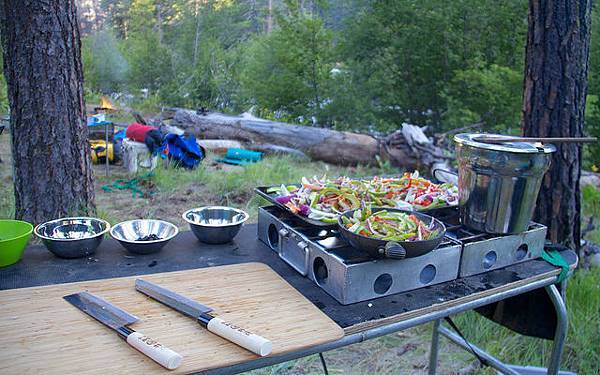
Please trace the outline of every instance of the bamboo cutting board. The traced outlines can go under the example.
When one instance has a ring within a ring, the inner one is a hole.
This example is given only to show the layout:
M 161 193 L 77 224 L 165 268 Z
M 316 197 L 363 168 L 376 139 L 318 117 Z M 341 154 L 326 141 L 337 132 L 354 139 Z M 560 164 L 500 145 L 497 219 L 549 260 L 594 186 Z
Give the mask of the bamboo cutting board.
M 242 264 L 157 274 L 0 291 L 0 374 L 54 374 L 87 373 L 109 374 L 126 373 L 146 374 L 167 372 L 172 373 L 189 373 L 236 364 L 258 358 L 258 356 L 209 332 L 193 320 L 135 291 L 134 280 L 138 277 L 154 282 L 214 308 L 215 315 L 256 333 L 272 341 L 273 347 L 272 356 L 335 340 L 343 337 L 343 330 L 266 265 L 259 263 Z M 141 319 L 130 327 L 142 332 L 182 355 L 182 365 L 174 371 L 168 371 L 128 345 L 111 330 L 68 303 L 62 296 L 80 291 L 90 291 Z

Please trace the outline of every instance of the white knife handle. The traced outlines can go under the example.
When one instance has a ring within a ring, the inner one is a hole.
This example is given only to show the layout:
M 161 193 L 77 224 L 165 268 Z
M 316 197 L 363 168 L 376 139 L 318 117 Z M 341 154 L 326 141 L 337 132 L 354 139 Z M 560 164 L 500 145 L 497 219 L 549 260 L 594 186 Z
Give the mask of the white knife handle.
M 164 346 L 157 341 L 139 332 L 134 332 L 126 337 L 127 343 L 136 349 L 166 368 L 170 370 L 176 369 L 180 364 L 182 360 L 182 356 L 170 349 Z
M 214 317 L 208 322 L 207 327 L 208 330 L 252 352 L 261 356 L 265 356 L 271 353 L 272 347 L 272 343 L 268 340 L 258 335 L 252 333 L 242 328 L 231 323 L 226 322 L 220 318 Z

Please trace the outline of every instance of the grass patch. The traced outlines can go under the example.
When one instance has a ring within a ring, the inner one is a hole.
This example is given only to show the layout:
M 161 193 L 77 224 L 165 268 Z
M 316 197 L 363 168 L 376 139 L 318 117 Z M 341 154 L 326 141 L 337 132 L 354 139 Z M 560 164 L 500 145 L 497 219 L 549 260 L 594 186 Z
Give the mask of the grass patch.
M 591 185 L 587 185 L 582 188 L 581 192 L 582 194 L 582 217 L 585 219 L 581 222 L 584 226 L 587 225 L 587 221 L 586 217 L 600 218 L 600 190 Z M 594 243 L 600 243 L 600 227 L 586 234 L 586 239 Z M 596 223 L 596 227 L 600 224 Z
M 561 368 L 577 372 L 581 374 L 596 374 L 600 373 L 600 296 L 600 268 L 596 268 L 589 270 L 578 270 L 569 282 L 567 290 L 567 307 L 569 319 L 569 325 L 566 344 L 561 363 Z M 455 321 L 469 340 L 507 363 L 546 367 L 552 348 L 552 342 L 544 340 L 521 336 L 488 320 L 474 312 L 467 312 L 456 317 Z M 496 374 L 495 370 L 486 369 L 481 372 L 487 374 Z
M 160 167 L 155 170 L 153 181 L 161 193 L 175 194 L 183 190 L 200 189 L 208 194 L 218 197 L 220 204 L 232 206 L 248 210 L 254 217 L 257 207 L 266 202 L 254 193 L 254 188 L 260 186 L 299 182 L 302 176 L 310 177 L 316 174 L 320 176 L 324 174 L 331 176 L 348 175 L 357 177 L 381 173 L 381 169 L 362 166 L 354 167 L 340 167 L 318 162 L 306 162 L 289 156 L 271 156 L 264 158 L 261 162 L 242 167 L 223 166 L 223 170 L 204 164 L 193 170 L 188 170 Z

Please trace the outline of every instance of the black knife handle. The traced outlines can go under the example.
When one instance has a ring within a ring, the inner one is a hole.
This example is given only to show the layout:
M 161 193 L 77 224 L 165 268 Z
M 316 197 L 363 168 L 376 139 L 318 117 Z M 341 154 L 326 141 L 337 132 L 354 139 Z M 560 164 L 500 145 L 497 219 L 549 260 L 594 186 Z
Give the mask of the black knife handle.
M 122 339 L 127 340 L 127 337 L 133 333 L 135 331 L 125 326 L 124 326 L 117 328 L 117 331 L 119 335 Z
M 197 319 L 198 323 L 204 327 L 205 328 L 209 327 L 208 326 L 208 323 L 215 317 L 208 313 L 202 313 Z

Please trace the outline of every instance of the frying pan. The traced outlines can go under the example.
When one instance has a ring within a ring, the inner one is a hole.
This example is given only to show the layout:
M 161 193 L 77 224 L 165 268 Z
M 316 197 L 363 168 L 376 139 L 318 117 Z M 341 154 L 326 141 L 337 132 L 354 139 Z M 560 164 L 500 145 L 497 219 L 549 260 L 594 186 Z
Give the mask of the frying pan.
M 341 215 L 338 220 L 338 224 L 339 230 L 343 238 L 353 247 L 359 250 L 366 251 L 372 258 L 380 258 L 401 259 L 415 257 L 423 255 L 435 249 L 441 242 L 446 232 L 446 228 L 442 222 L 429 215 L 411 211 L 379 207 L 380 208 L 372 208 L 373 213 L 385 210 L 389 212 L 400 212 L 408 214 L 413 214 L 427 225 L 434 221 L 433 230 L 438 230 L 438 236 L 427 240 L 415 241 L 387 241 L 356 234 L 350 231 L 342 223 L 342 215 L 350 219 L 356 210 L 348 211 Z

